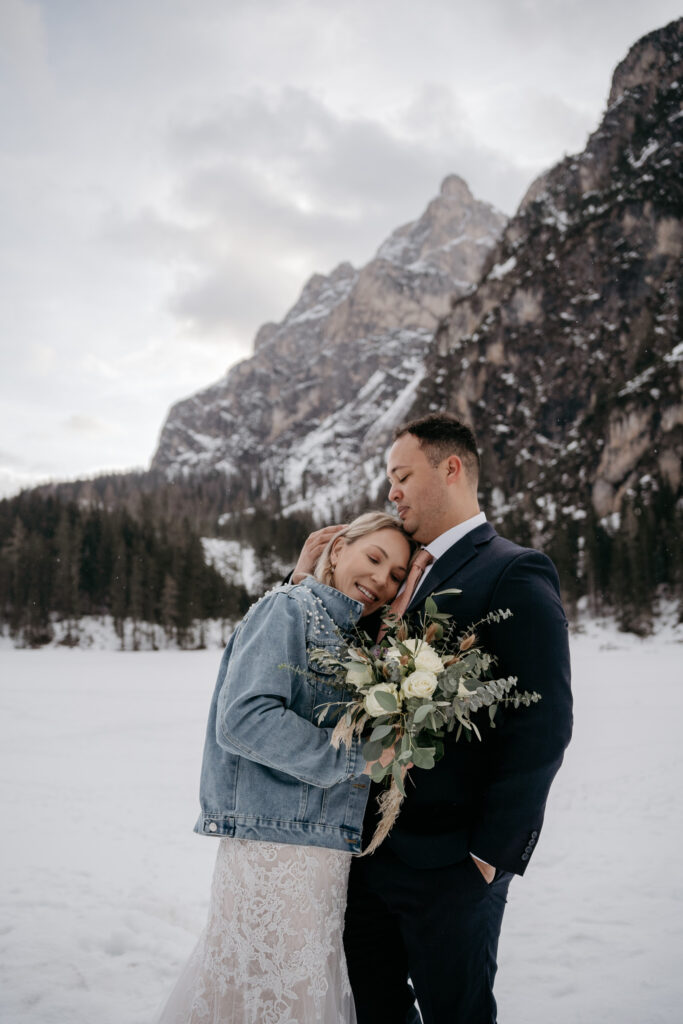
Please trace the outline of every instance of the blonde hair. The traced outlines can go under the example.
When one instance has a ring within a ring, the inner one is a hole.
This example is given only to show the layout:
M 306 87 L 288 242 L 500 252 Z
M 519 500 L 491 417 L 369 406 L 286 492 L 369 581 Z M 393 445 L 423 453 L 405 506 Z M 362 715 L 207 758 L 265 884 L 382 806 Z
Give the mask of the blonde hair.
M 396 516 L 380 511 L 375 511 L 362 514 L 345 527 L 330 540 L 316 563 L 313 574 L 318 581 L 329 586 L 334 586 L 333 580 L 334 572 L 331 557 L 333 546 L 339 538 L 344 538 L 346 543 L 350 544 L 362 537 L 379 530 L 386 529 L 396 529 L 409 543 L 412 556 L 415 545 L 411 538 L 405 533 L 401 520 Z

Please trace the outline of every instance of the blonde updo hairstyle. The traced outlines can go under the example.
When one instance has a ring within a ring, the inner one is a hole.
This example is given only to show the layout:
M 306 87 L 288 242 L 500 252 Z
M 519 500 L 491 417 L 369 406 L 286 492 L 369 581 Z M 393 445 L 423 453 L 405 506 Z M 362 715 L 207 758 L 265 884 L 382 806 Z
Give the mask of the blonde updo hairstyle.
M 331 559 L 333 547 L 339 538 L 344 538 L 346 544 L 350 544 L 362 537 L 379 530 L 386 529 L 395 529 L 404 536 L 409 543 L 411 551 L 411 561 L 416 547 L 414 541 L 405 533 L 401 520 L 396 516 L 380 511 L 375 511 L 362 514 L 345 527 L 330 540 L 316 563 L 313 574 L 318 581 L 329 586 L 334 586 L 334 569 Z

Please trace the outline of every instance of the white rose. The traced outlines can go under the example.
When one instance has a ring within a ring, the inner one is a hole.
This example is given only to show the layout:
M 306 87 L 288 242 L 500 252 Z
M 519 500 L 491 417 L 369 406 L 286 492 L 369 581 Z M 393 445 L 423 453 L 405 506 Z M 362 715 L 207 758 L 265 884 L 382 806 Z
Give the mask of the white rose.
M 353 661 L 347 666 L 346 681 L 349 686 L 359 690 L 361 690 L 372 682 L 373 678 L 373 673 L 368 663 L 363 661 Z
M 436 675 L 432 672 L 423 670 L 416 670 L 407 676 L 403 681 L 401 686 L 403 694 L 407 697 L 411 697 L 430 698 L 436 689 L 437 683 Z
M 443 662 L 435 650 L 426 642 L 416 638 L 410 638 L 403 642 L 403 646 L 412 654 L 416 669 L 437 674 L 444 670 Z M 390 660 L 399 660 L 402 655 L 400 650 L 396 647 L 392 647 L 386 652 L 385 659 Z
M 388 712 L 381 706 L 374 695 L 379 691 L 390 693 L 396 698 L 397 707 L 401 699 L 397 689 L 394 685 L 387 683 L 381 683 L 372 687 L 370 691 L 366 695 L 364 703 L 366 710 L 371 717 L 377 717 Z
M 423 641 L 418 647 L 414 657 L 416 669 L 429 673 L 437 674 L 444 670 L 443 662 L 435 650 L 427 643 Z

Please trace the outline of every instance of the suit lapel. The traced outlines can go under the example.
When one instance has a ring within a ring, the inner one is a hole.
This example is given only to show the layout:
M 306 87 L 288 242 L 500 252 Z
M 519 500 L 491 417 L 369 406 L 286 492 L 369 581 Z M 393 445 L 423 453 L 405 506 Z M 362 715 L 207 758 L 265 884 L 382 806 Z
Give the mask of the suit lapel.
M 420 584 L 412 598 L 407 611 L 412 611 L 418 605 L 423 603 L 429 595 L 438 591 L 442 584 L 465 566 L 469 561 L 477 556 L 479 547 L 489 542 L 497 533 L 488 521 L 481 525 L 468 533 L 437 559 L 427 576 Z

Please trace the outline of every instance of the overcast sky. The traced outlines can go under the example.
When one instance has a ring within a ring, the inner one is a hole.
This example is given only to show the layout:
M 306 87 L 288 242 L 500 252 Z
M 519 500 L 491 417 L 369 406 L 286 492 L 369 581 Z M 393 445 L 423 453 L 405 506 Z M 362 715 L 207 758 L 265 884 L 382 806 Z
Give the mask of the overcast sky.
M 0 0 L 0 493 L 39 479 L 68 477 L 149 464 L 168 405 L 217 379 L 234 362 L 249 355 L 257 327 L 283 316 L 312 272 L 329 272 L 343 259 L 362 266 L 395 226 L 418 217 L 448 172 L 463 175 L 475 194 L 511 215 L 533 177 L 568 153 L 581 150 L 604 109 L 613 69 L 640 36 L 681 14 L 675 0 L 283 0 Z

